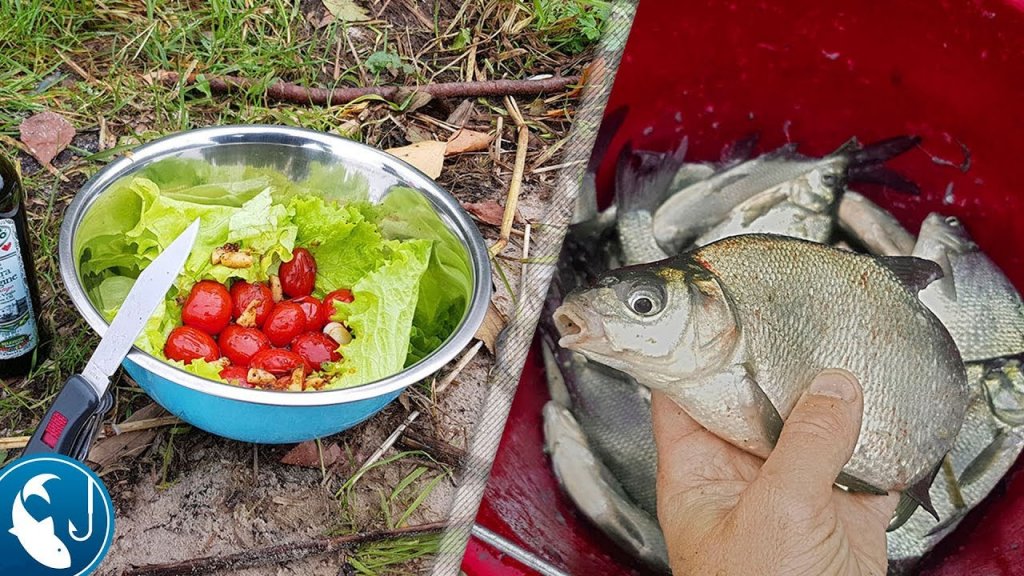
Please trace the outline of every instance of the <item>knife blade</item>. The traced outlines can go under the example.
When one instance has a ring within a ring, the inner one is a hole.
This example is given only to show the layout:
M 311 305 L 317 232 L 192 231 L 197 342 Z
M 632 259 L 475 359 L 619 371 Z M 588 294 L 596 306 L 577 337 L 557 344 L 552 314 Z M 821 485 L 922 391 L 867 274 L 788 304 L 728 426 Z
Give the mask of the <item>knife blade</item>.
M 87 454 L 100 419 L 112 403 L 106 394 L 113 376 L 152 314 L 165 297 L 189 257 L 199 231 L 198 218 L 164 250 L 140 274 L 81 374 L 74 374 L 67 380 L 30 440 L 23 454 L 58 453 L 83 460 Z

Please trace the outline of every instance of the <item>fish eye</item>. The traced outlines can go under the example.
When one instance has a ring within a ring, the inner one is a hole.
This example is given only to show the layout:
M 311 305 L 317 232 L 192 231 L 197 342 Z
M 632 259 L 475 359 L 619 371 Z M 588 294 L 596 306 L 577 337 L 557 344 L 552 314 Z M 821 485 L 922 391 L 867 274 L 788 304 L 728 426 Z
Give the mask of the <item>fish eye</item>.
M 954 227 L 960 227 L 961 223 L 958 218 L 957 218 L 953 216 L 950 216 L 945 219 L 947 224 Z
M 642 316 L 650 316 L 659 312 L 662 308 L 663 304 L 661 294 L 646 288 L 641 288 L 634 291 L 629 295 L 628 302 L 629 308 L 635 313 Z

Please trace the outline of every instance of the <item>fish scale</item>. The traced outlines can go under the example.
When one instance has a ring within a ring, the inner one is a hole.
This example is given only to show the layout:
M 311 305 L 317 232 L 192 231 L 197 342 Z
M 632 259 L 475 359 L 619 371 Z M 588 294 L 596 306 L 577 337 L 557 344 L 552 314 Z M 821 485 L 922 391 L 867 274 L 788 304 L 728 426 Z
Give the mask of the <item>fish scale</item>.
M 768 236 L 748 236 L 741 240 L 730 239 L 708 246 L 698 252 L 700 260 L 707 262 L 728 296 L 734 314 L 741 319 L 744 342 L 755 369 L 758 383 L 785 419 L 815 374 L 826 368 L 846 368 L 858 378 L 864 392 L 865 404 L 860 439 L 844 472 L 881 489 L 900 489 L 911 485 L 927 474 L 947 451 L 960 426 L 951 429 L 946 423 L 962 421 L 966 403 L 966 376 L 958 351 L 940 322 L 922 306 L 889 269 L 870 258 L 804 242 L 784 241 Z M 771 306 L 764 306 L 764 290 L 776 295 Z M 856 343 L 846 335 L 865 334 L 867 340 Z M 905 384 L 906 388 L 894 390 L 893 381 Z M 759 270 L 771 272 L 759 281 Z M 757 310 L 762 321 L 751 321 Z M 933 400 L 921 404 L 922 396 Z M 869 297 L 850 298 L 855 293 Z
M 936 264 L 909 258 L 877 259 L 782 236 L 748 235 L 728 238 L 663 262 L 611 272 L 592 289 L 572 294 L 560 310 L 561 345 L 627 373 L 645 386 L 663 389 L 707 429 L 742 448 L 765 458 L 775 441 L 771 418 L 786 417 L 817 372 L 827 368 L 847 369 L 859 379 L 865 398 L 860 438 L 843 473 L 864 489 L 905 490 L 926 477 L 949 449 L 963 419 L 967 403 L 966 370 L 954 343 L 941 322 L 918 301 L 915 292 L 939 274 Z M 650 318 L 641 318 L 624 303 L 635 295 L 660 293 L 664 293 L 664 309 Z M 735 403 L 758 408 L 761 420 L 750 417 L 748 410 L 735 410 Z M 779 414 L 767 414 L 762 395 Z M 657 347 L 644 334 L 656 335 Z

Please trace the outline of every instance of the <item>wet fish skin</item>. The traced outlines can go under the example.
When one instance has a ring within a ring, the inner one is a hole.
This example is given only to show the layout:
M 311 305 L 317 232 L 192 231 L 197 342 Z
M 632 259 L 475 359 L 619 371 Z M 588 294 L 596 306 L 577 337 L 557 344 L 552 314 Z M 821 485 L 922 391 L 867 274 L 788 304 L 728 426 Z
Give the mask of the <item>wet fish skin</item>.
M 660 573 L 669 574 L 668 555 L 663 534 L 655 518 L 631 502 L 614 476 L 591 449 L 586 435 L 569 411 L 550 401 L 543 409 L 545 443 L 552 460 L 552 466 L 560 484 L 582 513 L 617 543 Z
M 963 425 L 948 455 L 958 482 L 959 493 L 963 498 L 965 507 L 959 509 L 954 503 L 953 488 L 943 473 L 938 476 L 930 489 L 931 501 L 942 519 L 940 523 L 922 510 L 917 510 L 903 526 L 887 535 L 887 553 L 890 561 L 889 575 L 911 574 L 920 559 L 956 528 L 960 521 L 995 488 L 1017 459 L 1024 447 L 1024 427 L 1008 424 L 997 417 L 991 411 L 985 388 L 987 382 L 998 381 L 1005 365 L 998 363 L 973 363 L 967 365 L 970 399 Z M 1004 405 L 1008 408 L 1015 404 L 1015 410 L 1024 413 L 1024 378 L 1016 386 L 1014 395 L 1004 398 Z
M 733 208 L 762 193 L 771 197 L 777 193 L 775 188 L 808 178 L 827 183 L 830 188 L 841 189 L 850 181 L 868 181 L 888 184 L 895 189 L 910 193 L 917 193 L 917 187 L 906 178 L 882 166 L 885 161 L 910 149 L 920 141 L 918 137 L 904 136 L 888 139 L 863 147 L 854 138 L 831 154 L 822 158 L 811 158 L 797 153 L 795 144 L 790 144 L 746 162 L 735 165 L 673 194 L 654 213 L 654 232 L 657 243 L 669 254 L 677 253 L 695 239 L 728 218 Z
M 1024 304 L 1019 293 L 994 262 L 973 242 L 960 222 L 954 218 L 932 212 L 924 221 L 913 251 L 914 256 L 937 262 L 943 269 L 944 277 L 922 291 L 920 295 L 921 301 L 940 318 L 953 337 L 965 361 L 969 362 L 980 361 L 1024 353 Z
M 846 190 L 838 205 L 838 223 L 841 229 L 858 241 L 869 253 L 886 256 L 907 256 L 912 254 L 916 240 L 890 213 L 862 195 L 852 190 Z
M 650 411 L 650 393 L 628 375 L 588 360 L 581 354 L 564 349 L 558 349 L 553 352 L 560 373 L 563 379 L 571 402 L 569 408 L 585 435 L 593 452 L 619 482 L 627 495 L 652 517 L 656 517 L 656 493 L 654 481 L 657 468 L 657 457 Z
M 656 456 L 650 412 L 649 393 L 626 374 L 588 360 L 578 353 L 553 346 L 558 337 L 557 330 L 551 323 L 552 314 L 567 293 L 580 286 L 588 285 L 599 275 L 618 265 L 615 231 L 609 228 L 587 228 L 591 224 L 581 224 L 571 228 L 563 245 L 559 266 L 545 303 L 546 314 L 541 323 L 542 342 L 549 388 L 562 405 L 569 409 L 581 426 L 594 451 L 620 482 L 628 495 L 653 517 L 656 513 L 654 478 L 656 471 Z M 589 235 L 596 229 L 603 234 L 596 238 Z
M 843 176 L 838 164 L 830 164 L 820 169 L 812 171 L 752 197 L 735 207 L 724 220 L 697 238 L 693 245 L 702 246 L 730 236 L 755 233 L 766 233 L 779 234 L 825 244 L 832 235 L 836 204 L 843 192 L 841 185 Z
M 828 367 L 852 371 L 864 389 L 865 407 L 860 439 L 843 473 L 869 486 L 883 490 L 905 490 L 928 475 L 953 443 L 967 406 L 967 387 L 963 364 L 951 338 L 936 318 L 917 299 L 914 294 L 939 274 L 934 264 L 914 259 L 880 260 L 782 236 L 750 235 L 729 238 L 654 265 L 631 267 L 607 273 L 592 289 L 573 293 L 555 313 L 562 346 L 627 373 L 647 387 L 663 389 L 697 421 L 717 435 L 754 454 L 766 457 L 779 431 L 772 417 L 785 419 L 815 374 Z M 864 340 L 852 340 L 850 335 L 863 335 Z

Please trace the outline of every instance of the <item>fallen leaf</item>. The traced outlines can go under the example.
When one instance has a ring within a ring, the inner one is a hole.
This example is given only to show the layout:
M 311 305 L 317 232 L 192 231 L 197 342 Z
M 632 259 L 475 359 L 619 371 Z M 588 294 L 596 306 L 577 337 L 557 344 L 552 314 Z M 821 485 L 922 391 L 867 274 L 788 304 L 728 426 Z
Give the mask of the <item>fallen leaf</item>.
M 335 19 L 345 22 L 353 22 L 370 20 L 371 18 L 368 12 L 351 0 L 322 0 L 325 7 Z
M 282 457 L 280 461 L 282 464 L 311 468 L 321 468 L 321 456 L 316 441 L 307 441 L 298 445 Z M 335 443 L 330 445 L 323 447 L 323 466 L 328 467 L 339 461 L 342 457 L 342 449 Z
M 495 226 L 500 226 L 502 222 L 504 213 L 504 208 L 495 201 L 489 200 L 484 202 L 474 203 L 461 203 L 462 207 L 468 212 L 475 216 L 482 222 Z
M 76 133 L 74 127 L 62 116 L 54 112 L 47 111 L 32 116 L 24 120 L 20 126 L 20 133 L 21 141 L 26 144 L 34 157 L 43 165 L 49 165 L 53 158 L 67 147 L 71 142 Z
M 97 470 L 102 471 L 111 466 L 133 458 L 139 455 L 152 444 L 160 430 L 154 428 L 152 429 L 129 432 L 103 438 L 97 441 L 92 447 L 87 457 L 87 461 L 95 464 Z M 122 423 L 141 421 L 166 416 L 167 412 L 161 407 L 155 403 L 151 403 L 136 412 Z
M 409 114 L 418 110 L 433 100 L 433 97 L 427 92 L 418 91 L 400 90 L 397 96 L 395 97 L 395 101 L 400 104 L 403 112 Z
M 485 151 L 493 140 L 493 134 L 485 133 L 464 129 L 460 129 L 449 138 L 445 152 L 446 156 L 470 152 Z
M 489 352 L 493 355 L 495 354 L 495 345 L 497 340 L 507 323 L 507 319 L 494 304 L 490 301 L 484 320 L 475 334 L 475 338 L 482 341 Z
M 459 105 L 448 117 L 445 121 L 449 124 L 460 127 L 464 126 L 477 113 L 473 101 L 470 99 L 465 99 Z
M 433 139 L 433 135 L 429 132 L 421 129 L 411 124 L 410 124 L 405 127 L 404 134 L 407 141 L 413 143 L 431 140 Z
M 424 141 L 401 147 L 388 149 L 387 152 L 411 164 L 431 178 L 436 178 L 441 175 L 445 153 L 446 143 L 438 141 Z

